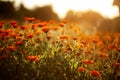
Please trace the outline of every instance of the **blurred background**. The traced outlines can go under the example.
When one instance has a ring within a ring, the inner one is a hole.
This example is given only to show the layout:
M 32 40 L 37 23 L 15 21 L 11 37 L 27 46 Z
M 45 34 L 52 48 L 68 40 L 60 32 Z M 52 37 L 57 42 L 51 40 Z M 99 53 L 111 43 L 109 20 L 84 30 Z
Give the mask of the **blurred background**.
M 120 0 L 0 0 L 0 21 L 6 21 L 15 20 L 19 22 L 23 22 L 25 17 L 34 17 L 41 20 L 42 21 L 47 21 L 51 20 L 60 21 L 63 19 L 66 19 L 70 21 L 77 22 L 79 23 L 79 26 L 84 30 L 82 31 L 89 29 L 90 32 L 95 31 L 109 31 L 120 32 Z

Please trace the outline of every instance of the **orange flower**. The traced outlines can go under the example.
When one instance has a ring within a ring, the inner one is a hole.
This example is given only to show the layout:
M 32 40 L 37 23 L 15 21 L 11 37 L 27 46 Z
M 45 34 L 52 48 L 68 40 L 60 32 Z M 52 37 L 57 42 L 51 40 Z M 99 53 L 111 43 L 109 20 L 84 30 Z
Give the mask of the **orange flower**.
M 77 71 L 80 73 L 85 72 L 87 70 L 83 67 L 78 67 Z
M 60 28 L 57 26 L 55 26 L 50 29 L 54 30 L 58 30 Z
M 0 33 L 5 33 L 5 30 L 1 29 L 0 28 Z
M 89 60 L 88 64 L 89 63 L 90 64 L 94 64 L 94 61 L 93 60 Z
M 31 56 L 27 56 L 27 60 L 32 61 L 38 61 L 39 59 L 39 57 L 38 56 L 34 56 L 30 55 Z
M 107 41 L 111 41 L 111 37 L 109 35 L 105 35 L 104 37 Z
M 31 17 L 33 18 L 25 17 L 25 21 L 26 20 L 30 22 L 35 21 L 35 18 Z
M 17 34 L 16 33 L 12 33 L 11 36 L 15 38 L 16 38 Z
M 33 34 L 27 34 L 26 38 L 28 38 L 28 39 L 33 37 Z
M 108 58 L 108 55 L 105 53 L 100 52 L 98 55 L 99 57 L 103 57 L 104 59 Z
M 93 51 L 92 50 L 88 50 L 84 52 L 87 54 L 93 54 Z
M 93 44 L 94 43 L 97 43 L 99 41 L 96 39 L 92 39 Z
M 64 27 L 64 25 L 66 24 L 62 23 L 57 24 L 62 27 Z
M 115 66 L 120 67 L 120 62 L 119 64 L 118 62 L 114 64 Z
M 73 40 L 78 40 L 78 37 L 72 37 Z
M 63 40 L 64 39 L 66 39 L 67 41 L 68 37 L 69 36 L 63 35 L 62 34 L 59 38 Z
M 92 60 L 88 60 L 86 59 L 81 62 L 84 64 L 94 64 L 94 61 Z
M 100 76 L 100 75 L 99 71 L 95 70 L 91 70 L 93 71 L 90 71 L 91 76 L 95 77 Z
M 82 44 L 87 45 L 89 43 L 86 41 L 81 42 Z
M 32 29 L 35 29 L 37 26 L 37 24 L 32 24 Z
M 42 27 L 41 29 L 44 33 L 48 33 L 50 30 L 50 28 L 48 27 Z
M 9 50 L 14 51 L 15 49 L 15 47 L 13 46 L 9 46 L 9 48 L 8 46 Z
M 16 21 L 12 21 L 9 23 L 13 26 L 17 24 L 17 22 Z
M 24 39 L 20 36 L 16 36 L 16 39 L 20 41 Z
M 41 23 L 37 23 L 37 26 L 42 27 L 44 27 L 47 23 L 48 22 L 43 22 Z
M 68 20 L 63 20 L 62 22 L 66 24 L 67 22 L 68 24 Z
M 81 62 L 84 64 L 88 64 L 89 60 L 86 59 Z
M 48 40 L 51 39 L 52 36 L 51 35 L 47 35 L 47 38 Z
M 16 24 L 11 25 L 14 27 L 12 28 L 17 28 L 18 25 Z
M 20 28 L 24 30 L 25 29 L 27 28 L 24 26 L 20 26 Z
M 21 45 L 23 43 L 20 41 L 16 42 L 15 41 L 15 45 Z
M 13 32 L 13 30 L 11 29 L 7 29 L 6 32 L 6 34 L 9 34 Z
M 119 47 L 115 48 L 118 49 L 116 50 L 120 52 L 120 48 Z

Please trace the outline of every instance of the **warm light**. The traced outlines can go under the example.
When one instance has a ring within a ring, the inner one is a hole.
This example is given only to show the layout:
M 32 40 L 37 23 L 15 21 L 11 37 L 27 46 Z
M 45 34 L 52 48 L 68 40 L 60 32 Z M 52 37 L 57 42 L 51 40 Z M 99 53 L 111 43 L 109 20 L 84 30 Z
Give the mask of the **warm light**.
M 66 14 L 69 10 L 80 11 L 85 11 L 92 10 L 100 13 L 102 16 L 110 18 L 113 18 L 119 15 L 119 11 L 117 6 L 113 6 L 112 3 L 113 5 L 113 0 L 16 0 L 16 5 L 18 5 L 17 2 L 19 2 L 19 1 L 23 3 L 25 7 L 30 8 L 28 9 L 32 9 L 36 7 L 37 6 L 41 6 L 39 7 L 46 5 L 52 5 L 53 7 L 54 12 L 56 12 L 60 18 L 64 18 Z

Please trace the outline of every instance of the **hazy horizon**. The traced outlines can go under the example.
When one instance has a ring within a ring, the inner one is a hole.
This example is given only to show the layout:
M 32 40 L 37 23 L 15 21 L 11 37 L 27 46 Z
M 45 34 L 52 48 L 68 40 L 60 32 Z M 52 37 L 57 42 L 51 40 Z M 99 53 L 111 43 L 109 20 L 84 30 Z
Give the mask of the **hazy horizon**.
M 119 10 L 117 6 L 113 6 L 113 0 L 58 0 L 60 1 L 56 0 L 58 1 L 54 0 L 10 0 L 8 1 L 13 1 L 15 2 L 14 5 L 16 8 L 19 8 L 21 3 L 25 6 L 25 8 L 29 9 L 33 9 L 37 7 L 42 7 L 47 5 L 51 5 L 54 12 L 58 14 L 59 18 L 63 18 L 65 17 L 67 12 L 70 10 L 76 11 L 80 11 L 85 12 L 90 10 L 100 13 L 103 17 L 112 18 L 117 17 L 119 14 Z

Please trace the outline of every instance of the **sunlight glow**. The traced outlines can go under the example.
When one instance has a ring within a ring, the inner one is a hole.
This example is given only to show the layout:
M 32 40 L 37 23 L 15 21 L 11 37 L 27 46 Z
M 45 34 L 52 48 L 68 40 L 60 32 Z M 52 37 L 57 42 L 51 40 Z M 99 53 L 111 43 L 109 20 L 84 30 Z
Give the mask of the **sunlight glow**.
M 85 11 L 92 10 L 100 13 L 102 16 L 110 18 L 113 18 L 119 15 L 119 11 L 117 6 L 113 6 L 112 3 L 113 5 L 113 0 L 16 0 L 15 6 L 16 5 L 17 7 L 18 3 L 18 2 L 22 2 L 26 8 L 31 9 L 33 9 L 38 6 L 43 7 L 41 6 L 48 5 L 52 5 L 54 12 L 56 12 L 60 18 L 64 18 L 66 14 L 69 10 L 80 11 Z

